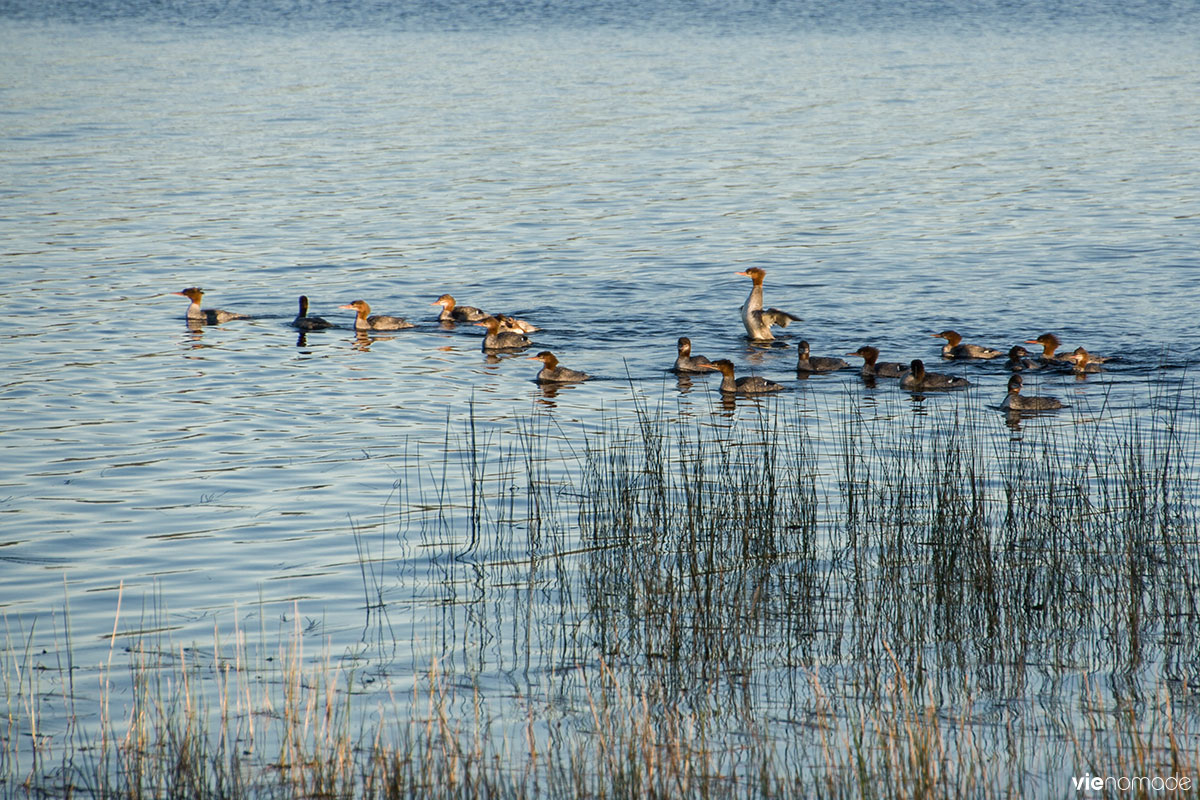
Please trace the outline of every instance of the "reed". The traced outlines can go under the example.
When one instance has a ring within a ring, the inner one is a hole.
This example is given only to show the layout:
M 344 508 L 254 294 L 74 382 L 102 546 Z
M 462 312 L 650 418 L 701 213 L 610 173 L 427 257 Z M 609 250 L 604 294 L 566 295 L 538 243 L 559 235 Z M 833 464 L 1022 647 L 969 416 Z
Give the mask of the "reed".
M 417 457 L 399 473 L 379 541 L 354 527 L 365 622 L 360 644 L 342 654 L 331 638 L 313 643 L 297 608 L 273 637 L 215 625 L 211 644 L 181 646 L 166 635 L 165 610 L 154 605 L 118 634 L 104 664 L 82 670 L 72 655 L 68 605 L 47 655 L 34 648 L 35 632 L 7 626 L 1 788 L 6 796 L 186 797 L 987 797 L 1072 796 L 1079 776 L 1185 777 L 1200 792 L 1200 707 L 1195 690 L 1200 639 L 1196 407 L 1179 393 L 1159 392 L 1148 416 L 1127 419 L 1087 408 L 1013 432 L 968 394 L 922 414 L 849 396 L 835 409 L 814 409 L 806 396 L 702 416 L 642 400 L 587 429 L 565 430 L 552 416 L 534 413 L 504 429 L 475 418 L 448 424 L 438 470 Z M 394 556 L 416 547 L 433 553 L 420 566 Z

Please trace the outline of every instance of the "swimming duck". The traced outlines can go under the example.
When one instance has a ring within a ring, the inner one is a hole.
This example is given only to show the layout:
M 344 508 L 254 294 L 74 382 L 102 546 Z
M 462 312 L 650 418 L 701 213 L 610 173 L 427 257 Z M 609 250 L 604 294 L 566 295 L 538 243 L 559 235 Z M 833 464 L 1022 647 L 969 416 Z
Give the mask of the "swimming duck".
M 805 340 L 801 340 L 798 347 L 797 373 L 834 371 L 846 368 L 850 365 L 843 358 L 829 357 L 810 357 L 810 344 Z
M 943 338 L 947 340 L 946 344 L 942 346 L 942 357 L 948 359 L 993 359 L 1003 355 L 1002 351 L 974 344 L 963 344 L 961 335 L 951 329 L 931 335 L 936 338 Z
M 455 299 L 449 294 L 443 294 L 431 304 L 441 306 L 442 310 L 439 314 L 439 320 L 446 322 L 477 322 L 488 316 L 486 312 L 474 307 L 457 305 Z
M 1073 371 L 1077 374 L 1089 374 L 1101 372 L 1101 368 L 1096 359 L 1082 347 L 1078 347 L 1070 355 L 1066 357 L 1072 364 Z
M 539 331 L 540 329 L 529 322 L 506 315 L 497 313 L 496 317 L 500 322 L 500 330 L 527 334 Z
M 202 309 L 201 304 L 204 293 L 200 287 L 188 287 L 181 291 L 172 293 L 176 295 L 186 297 L 191 301 L 186 312 L 186 319 L 190 322 L 196 322 L 206 324 L 217 324 L 232 320 L 243 319 L 249 319 L 248 315 L 216 309 Z
M 534 360 L 539 360 L 543 362 L 543 367 L 538 373 L 536 379 L 539 383 L 562 383 L 588 380 L 591 376 L 583 372 L 559 366 L 558 358 L 549 351 L 542 351 L 529 359 Z
M 846 355 L 862 357 L 864 362 L 861 373 L 864 378 L 882 377 L 887 378 L 899 378 L 908 371 L 908 367 L 897 362 L 877 362 L 880 353 L 878 349 L 872 346 L 862 346 L 857 350 Z
M 749 336 L 752 340 L 767 341 L 775 339 L 770 328 L 775 325 L 785 327 L 792 321 L 800 321 L 799 317 L 787 312 L 772 308 L 763 310 L 763 281 L 766 271 L 757 267 L 752 267 L 736 274 L 749 277 L 753 280 L 752 290 L 741 308 L 742 320 Z
M 1009 370 L 1015 372 L 1038 369 L 1045 365 L 1043 363 L 1034 361 L 1028 357 L 1028 351 L 1023 347 L 1019 345 L 1014 345 L 1009 351 L 1006 366 Z
M 913 359 L 910 365 L 910 370 L 901 379 L 901 388 L 913 392 L 920 392 L 932 390 L 944 390 L 964 388 L 970 385 L 966 378 L 935 373 L 927 372 L 924 363 L 921 359 Z
M 1025 396 L 1020 394 L 1023 384 L 1023 379 L 1021 375 L 1014 375 L 1008 380 L 1007 394 L 1000 407 L 1006 411 L 1039 411 L 1060 409 L 1064 407 L 1063 403 L 1056 398 L 1047 396 Z
M 303 331 L 308 331 L 319 330 L 333 327 L 333 324 L 318 316 L 308 316 L 309 300 L 307 296 L 301 295 L 299 298 L 299 312 L 291 324 L 294 327 Z
M 1061 365 L 1071 363 L 1069 358 L 1056 353 L 1057 348 L 1061 346 L 1060 340 L 1053 333 L 1044 333 L 1033 339 L 1024 341 L 1027 344 L 1041 344 L 1044 350 L 1039 357 L 1041 362 L 1047 364 L 1054 364 Z
M 702 355 L 691 356 L 692 343 L 688 337 L 679 337 L 677 344 L 678 354 L 673 369 L 677 373 L 708 373 L 707 365 L 711 364 L 710 360 Z
M 524 334 L 510 330 L 506 331 L 501 329 L 501 323 L 498 318 L 489 316 L 474 325 L 484 327 L 488 330 L 483 339 L 481 349 L 485 352 L 523 349 L 533 344 Z
M 389 331 L 411 328 L 415 326 L 403 318 L 385 315 L 370 315 L 370 307 L 366 301 L 359 299 L 338 308 L 357 311 L 354 328 L 358 330 Z
M 781 385 L 758 376 L 747 376 L 740 378 L 735 378 L 735 368 L 733 363 L 727 359 L 720 359 L 707 365 L 706 369 L 720 371 L 723 376 L 720 386 L 720 391 L 724 393 L 761 394 L 780 391 L 785 387 Z

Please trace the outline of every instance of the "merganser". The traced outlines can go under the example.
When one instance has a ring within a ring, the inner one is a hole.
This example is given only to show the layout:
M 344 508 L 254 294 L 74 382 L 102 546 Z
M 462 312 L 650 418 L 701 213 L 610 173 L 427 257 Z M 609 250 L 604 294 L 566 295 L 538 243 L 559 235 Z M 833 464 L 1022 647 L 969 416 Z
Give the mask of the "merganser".
M 1019 345 L 1014 345 L 1009 351 L 1006 366 L 1010 371 L 1016 372 L 1041 368 L 1044 364 L 1031 360 L 1028 356 L 1028 351 L 1023 347 Z
M 879 355 L 879 350 L 872 346 L 862 346 L 857 350 L 846 355 L 851 356 L 856 356 L 864 358 L 864 363 L 861 373 L 864 378 L 880 377 L 889 378 L 899 378 L 909 370 L 906 366 L 897 362 L 877 362 Z
M 319 330 L 333 327 L 333 324 L 318 316 L 308 316 L 309 300 L 307 296 L 301 295 L 299 298 L 299 313 L 290 325 L 303 331 Z
M 537 327 L 526 321 L 501 314 L 492 315 L 478 308 L 458 305 L 452 296 L 448 294 L 444 294 L 431 304 L 443 306 L 439 318 L 440 322 L 479 322 L 490 316 L 495 316 L 501 323 L 500 331 L 513 331 L 523 333 L 530 333 L 538 331 Z
M 729 359 L 720 359 L 705 366 L 706 369 L 720 371 L 723 376 L 720 386 L 720 392 L 725 393 L 760 394 L 780 391 L 785 387 L 781 385 L 758 376 L 747 376 L 740 378 L 735 378 L 734 365 Z
M 972 344 L 962 344 L 962 336 L 953 330 L 947 330 L 931 335 L 935 338 L 943 338 L 947 340 L 947 344 L 943 345 L 941 350 L 943 358 L 950 359 L 992 359 L 1004 355 L 1000 350 Z
M 710 371 L 706 367 L 711 364 L 710 360 L 701 355 L 691 356 L 692 343 L 688 337 L 680 337 L 677 342 L 678 354 L 673 369 L 677 373 L 689 373 L 706 374 Z
M 908 391 L 919 392 L 930 390 L 943 390 L 964 388 L 970 385 L 966 378 L 935 373 L 927 372 L 923 361 L 919 359 L 913 359 L 910 365 L 910 371 L 901 378 L 900 387 Z
M 523 334 L 513 331 L 501 331 L 501 321 L 495 317 L 489 316 L 474 325 L 487 328 L 487 332 L 484 337 L 481 348 L 484 352 L 522 349 L 531 345 L 531 341 Z
M 540 360 L 544 365 L 537 375 L 536 380 L 540 383 L 562 383 L 588 380 L 591 376 L 583 372 L 559 366 L 558 358 L 549 351 L 543 351 L 530 358 L 530 360 Z
M 752 278 L 753 284 L 751 292 L 741 308 L 742 319 L 750 339 L 762 341 L 773 340 L 774 336 L 770 330 L 773 325 L 785 327 L 792 321 L 800 321 L 799 316 L 773 308 L 763 310 L 763 281 L 766 271 L 757 267 L 753 267 L 735 274 Z
M 480 309 L 469 306 L 459 306 L 450 294 L 444 294 L 431 304 L 441 306 L 442 310 L 439 315 L 439 320 L 446 322 L 477 322 L 490 315 Z
M 362 299 L 338 307 L 342 309 L 356 310 L 357 314 L 354 325 L 356 330 L 390 331 L 415 327 L 414 325 L 403 318 L 385 315 L 370 315 L 370 306 Z
M 524 320 L 518 319 L 507 315 L 497 314 L 496 317 L 501 323 L 500 328 L 501 332 L 508 331 L 528 334 L 539 331 L 539 328 Z
M 1069 355 L 1060 355 L 1055 352 L 1057 348 L 1061 346 L 1060 340 L 1052 333 L 1045 333 L 1024 343 L 1040 344 L 1044 347 L 1040 358 L 1044 363 L 1061 365 L 1073 363 L 1073 358 Z M 1108 360 L 1108 358 L 1089 354 L 1089 360 L 1094 363 L 1100 363 Z
M 846 368 L 850 365 L 843 358 L 829 357 L 810 357 L 810 344 L 805 340 L 801 340 L 798 346 L 797 372 L 823 372 L 834 371 Z
M 1065 364 L 1070 362 L 1070 358 L 1056 354 L 1056 350 L 1061 344 L 1060 340 L 1052 333 L 1045 333 L 1035 338 L 1024 342 L 1028 344 L 1041 344 L 1044 350 L 1039 357 L 1040 361 L 1047 364 Z
M 189 287 L 171 294 L 186 297 L 191 301 L 186 313 L 186 319 L 190 322 L 197 322 L 207 324 L 216 324 L 238 319 L 250 319 L 248 315 L 216 309 L 201 309 L 201 303 L 204 292 L 200 287 Z
M 1021 375 L 1014 375 L 1008 380 L 1007 394 L 1000 406 L 1003 411 L 1039 411 L 1060 409 L 1065 407 L 1063 403 L 1056 398 L 1047 396 L 1021 396 L 1020 392 L 1023 385 L 1023 379 Z
M 1078 347 L 1072 354 L 1066 357 L 1073 365 L 1073 370 L 1076 374 L 1097 373 L 1101 371 L 1099 360 L 1093 357 L 1082 347 Z

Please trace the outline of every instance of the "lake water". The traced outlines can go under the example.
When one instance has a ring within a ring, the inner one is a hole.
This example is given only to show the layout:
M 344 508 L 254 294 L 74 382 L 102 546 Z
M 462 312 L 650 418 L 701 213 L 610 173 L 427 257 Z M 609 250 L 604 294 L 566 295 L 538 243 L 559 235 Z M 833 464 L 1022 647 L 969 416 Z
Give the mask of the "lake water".
M 869 342 L 894 361 L 920 357 L 942 369 L 934 332 L 955 327 L 971 341 L 1005 348 L 1045 332 L 1115 358 L 1101 376 L 1039 375 L 1028 384 L 1101 418 L 1137 420 L 1164 382 L 1193 393 L 1190 365 L 1200 357 L 1200 53 L 1192 4 L 836 4 L 579 4 L 563 7 L 451 4 L 46 4 L 0 3 L 0 301 L 10 324 L 0 331 L 0 610 L 10 631 L 50 640 L 67 603 L 77 664 L 106 660 L 117 608 L 158 607 L 176 642 L 211 638 L 214 624 L 302 615 L 336 653 L 364 636 L 364 577 L 354 532 L 378 558 L 393 623 L 407 630 L 397 661 L 419 666 L 443 654 L 440 565 L 467 545 L 469 512 L 458 498 L 441 528 L 399 525 L 420 497 L 462 497 L 469 418 L 495 455 L 524 429 L 548 438 L 547 471 L 571 471 L 588 429 L 628 417 L 635 397 L 708 424 L 749 425 L 763 414 L 796 407 L 829 423 L 850 404 L 879 404 L 894 415 L 961 413 L 960 397 L 911 400 L 890 382 L 865 390 L 854 371 L 796 381 L 795 344 L 805 337 L 818 355 L 841 355 Z M 447 291 L 464 303 L 516 314 L 541 326 L 534 343 L 598 379 L 547 394 L 535 385 L 536 362 L 481 354 L 479 327 L 441 328 L 431 301 Z M 724 407 L 707 377 L 682 386 L 667 372 L 682 334 L 702 353 L 786 383 L 781 397 Z M 736 271 L 765 267 L 767 302 L 801 315 L 772 348 L 749 347 L 737 312 L 750 286 Z M 1008 376 L 1000 365 L 952 365 L 975 383 L 967 409 L 1001 443 L 1017 435 L 996 410 Z M 418 323 L 411 331 L 357 336 L 340 305 L 358 298 Z M 254 319 L 189 330 L 178 289 L 204 287 L 205 305 L 245 312 Z M 340 328 L 300 336 L 289 326 L 300 294 Z M 1066 415 L 1025 422 L 1026 427 L 1074 425 Z

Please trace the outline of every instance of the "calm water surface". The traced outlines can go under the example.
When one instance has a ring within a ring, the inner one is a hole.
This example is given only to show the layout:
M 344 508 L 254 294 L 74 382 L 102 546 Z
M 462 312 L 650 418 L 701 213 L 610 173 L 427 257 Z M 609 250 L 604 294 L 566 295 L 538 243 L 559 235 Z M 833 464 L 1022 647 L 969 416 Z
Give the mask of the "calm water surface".
M 462 506 L 428 529 L 398 524 L 406 500 L 462 487 L 469 416 L 495 455 L 525 425 L 547 440 L 548 471 L 569 470 L 586 428 L 628 413 L 636 396 L 709 424 L 742 424 L 771 409 L 798 407 L 827 425 L 850 404 L 878 402 L 901 418 L 960 409 L 959 398 L 906 399 L 893 384 L 865 391 L 853 372 L 796 382 L 792 369 L 800 337 L 826 356 L 874 343 L 891 359 L 939 361 L 935 331 L 955 327 L 971 340 L 1004 348 L 1047 331 L 1119 359 L 1085 383 L 1056 373 L 1031 380 L 1032 388 L 1109 418 L 1136 419 L 1162 382 L 1192 384 L 1186 365 L 1200 357 L 1200 99 L 1194 11 L 1163 5 L 1085 15 L 865 7 L 859 15 L 711 10 L 692 19 L 664 4 L 638 23 L 627 8 L 591 6 L 576 19 L 491 18 L 442 5 L 414 18 L 366 5 L 360 12 L 200 13 L 187 20 L 118 6 L 41 12 L 18 3 L 0 24 L 0 301 L 10 323 L 0 332 L 0 608 L 11 630 L 25 631 L 69 607 L 77 662 L 105 659 L 120 594 L 126 610 L 158 602 L 178 640 L 211 638 L 215 619 L 304 615 L 336 649 L 353 646 L 364 632 L 364 581 L 354 531 L 384 563 L 382 580 L 414 666 L 439 654 L 438 566 L 469 538 Z M 517 314 L 543 326 L 535 345 L 600 379 L 548 395 L 534 384 L 535 362 L 480 353 L 478 327 L 440 328 L 430 303 L 445 291 L 466 303 Z M 723 408 L 709 378 L 681 387 L 668 373 L 678 335 L 691 336 L 697 351 L 788 383 L 781 398 Z M 748 348 L 737 313 L 749 282 L 733 273 L 756 264 L 767 269 L 767 301 L 803 316 L 773 348 Z M 999 443 L 1014 435 L 996 410 L 1007 376 L 999 366 L 951 366 L 977 383 L 969 406 Z M 339 305 L 357 298 L 418 322 L 414 330 L 356 337 Z M 254 319 L 189 331 L 178 289 L 204 286 L 207 305 L 246 312 Z M 301 336 L 289 327 L 299 293 L 341 328 Z M 1026 425 L 1071 425 L 1066 417 Z

